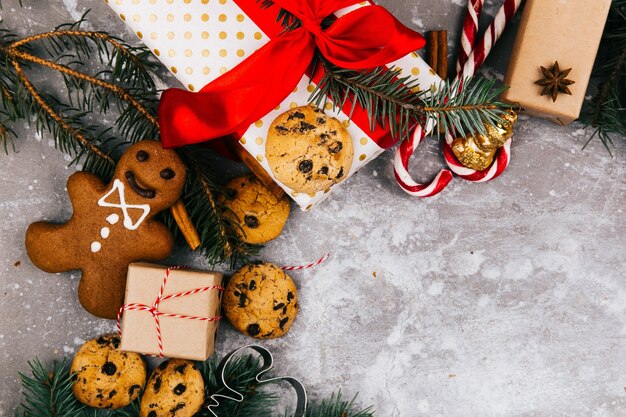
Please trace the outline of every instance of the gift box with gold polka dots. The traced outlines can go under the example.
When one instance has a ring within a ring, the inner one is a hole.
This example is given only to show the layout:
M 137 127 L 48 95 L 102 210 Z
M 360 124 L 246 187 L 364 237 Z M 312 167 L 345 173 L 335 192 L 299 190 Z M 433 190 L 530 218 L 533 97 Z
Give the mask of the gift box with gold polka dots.
M 270 40 L 255 23 L 237 4 L 235 0 L 105 0 L 109 5 L 189 91 L 196 91 L 236 66 Z M 263 167 L 278 184 L 305 210 L 310 209 L 328 196 L 331 189 L 309 194 L 297 193 L 275 178 L 265 157 L 265 143 L 269 127 L 276 117 L 289 109 L 308 104 L 311 93 L 315 87 L 305 74 L 295 89 L 279 106 L 251 126 L 240 139 L 240 143 Z M 339 110 L 335 111 L 328 102 L 325 112 L 341 121 L 352 137 L 354 146 L 354 160 L 347 178 L 384 151 L 372 140 L 364 130 L 349 120 L 348 116 Z M 425 89 L 438 84 L 442 81 L 417 54 L 412 53 L 388 65 L 395 66 L 401 76 L 415 77 Z M 338 17 L 359 7 L 367 7 L 370 3 L 364 2 L 337 12 Z

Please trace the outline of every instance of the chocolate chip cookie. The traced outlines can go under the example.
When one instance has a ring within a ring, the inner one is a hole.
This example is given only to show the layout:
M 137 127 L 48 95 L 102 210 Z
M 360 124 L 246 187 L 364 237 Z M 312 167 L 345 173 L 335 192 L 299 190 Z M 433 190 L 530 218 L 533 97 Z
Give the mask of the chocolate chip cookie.
M 234 178 L 226 186 L 226 196 L 222 200 L 223 204 L 232 211 L 226 215 L 232 214 L 241 229 L 243 241 L 254 244 L 262 244 L 274 239 L 280 235 L 290 213 L 290 205 L 287 196 L 278 199 L 259 181 L 253 176 Z
M 272 171 L 277 179 L 295 191 L 305 193 L 312 193 L 325 190 L 346 178 L 352 164 L 354 150 L 351 136 L 338 120 L 327 115 L 319 108 L 308 106 L 304 106 L 287 111 L 276 118 L 270 126 L 266 144 L 266 157 Z
M 109 408 L 116 409 L 126 406 L 136 399 L 143 388 L 146 381 L 146 366 L 139 354 L 130 352 L 123 352 L 118 350 L 120 340 L 117 335 L 107 335 L 89 341 L 81 346 L 74 359 L 71 367 L 71 372 L 74 383 L 72 387 L 74 395 L 82 403 L 93 408 Z
M 172 359 L 160 364 L 154 371 L 150 377 L 140 404 L 140 417 L 191 417 L 200 409 L 204 401 L 204 381 L 200 372 L 192 361 L 179 359 Z
M 226 316 L 233 326 L 243 333 L 256 338 L 265 339 L 277 338 L 288 332 L 298 312 L 297 294 L 295 285 L 291 278 L 280 268 L 270 263 L 258 263 L 244 266 L 232 276 L 227 285 L 223 298 L 223 309 Z

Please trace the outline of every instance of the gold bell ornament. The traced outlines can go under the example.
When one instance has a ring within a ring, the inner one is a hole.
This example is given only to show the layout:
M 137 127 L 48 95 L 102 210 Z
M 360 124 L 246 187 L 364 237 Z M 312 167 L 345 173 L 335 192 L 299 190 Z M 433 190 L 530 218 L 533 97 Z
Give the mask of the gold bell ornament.
M 495 125 L 484 124 L 487 135 L 479 133 L 455 139 L 452 143 L 452 149 L 454 154 L 461 164 L 477 171 L 483 171 L 490 167 L 493 162 L 497 150 L 503 146 L 513 135 L 513 127 L 518 118 L 516 113 L 512 110 L 502 116 L 500 121 Z

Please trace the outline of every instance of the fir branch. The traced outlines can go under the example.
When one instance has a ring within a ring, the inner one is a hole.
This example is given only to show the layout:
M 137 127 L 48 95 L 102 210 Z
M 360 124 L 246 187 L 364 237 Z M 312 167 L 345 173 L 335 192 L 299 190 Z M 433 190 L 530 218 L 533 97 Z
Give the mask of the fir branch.
M 134 142 L 159 135 L 155 115 L 157 92 L 151 73 L 158 65 L 145 48 L 134 48 L 103 32 L 83 31 L 79 29 L 84 17 L 78 22 L 60 27 L 52 31 L 17 40 L 15 35 L 5 29 L 0 32 L 0 84 L 2 95 L 0 102 L 0 124 L 5 128 L 0 130 L 0 140 L 6 151 L 14 138 L 10 125 L 21 120 L 34 121 L 38 133 L 50 132 L 57 147 L 73 157 L 72 164 L 83 163 L 83 169 L 97 174 L 107 180 L 112 173 L 115 163 L 110 153 L 115 149 L 110 137 L 106 137 L 111 127 L 88 123 L 95 111 L 106 115 L 112 103 L 119 114 L 115 122 L 117 132 L 129 142 Z M 24 71 L 35 67 L 39 67 L 62 76 L 68 91 L 67 100 L 62 100 L 49 94 L 42 94 Z M 101 65 L 103 69 L 93 75 L 84 72 L 87 63 Z M 43 46 L 48 58 L 40 57 L 33 48 L 35 44 Z
M 280 24 L 285 32 L 294 30 L 300 28 L 302 24 L 301 20 L 286 9 L 280 8 L 277 14 L 276 22 Z M 320 25 L 324 29 L 328 28 L 336 18 L 336 17 L 332 15 L 323 19 Z M 271 0 L 257 0 L 257 2 L 261 8 L 266 9 L 272 7 L 275 3 Z
M 191 220 L 199 234 L 201 242 L 199 249 L 211 265 L 226 261 L 229 261 L 231 269 L 235 268 L 237 264 L 248 262 L 257 254 L 262 246 L 247 244 L 241 240 L 241 231 L 238 225 L 232 221 L 233 216 L 226 216 L 227 209 L 221 202 L 226 192 L 219 184 L 210 168 L 214 163 L 215 156 L 212 151 L 202 146 L 189 146 L 179 150 L 179 154 L 189 169 L 183 199 Z M 179 241 L 182 237 L 171 216 L 167 214 L 164 219 Z
M 586 109 L 581 120 L 585 125 L 595 128 L 594 132 L 585 144 L 583 149 L 597 136 L 611 155 L 612 135 L 626 136 L 626 0 L 613 0 L 609 16 L 605 28 L 603 38 L 594 70 L 594 76 L 604 78 L 598 93 Z
M 282 25 L 285 31 L 289 31 L 294 30 L 298 28 L 302 25 L 301 21 L 294 15 L 288 11 L 284 9 L 280 8 L 277 15 L 276 22 Z M 257 0 L 257 3 L 259 3 L 260 7 L 266 9 L 274 6 L 274 2 L 271 0 Z
M 72 380 L 66 360 L 59 362 L 55 361 L 46 366 L 37 359 L 29 363 L 31 375 L 20 374 L 22 389 L 21 403 L 15 416 L 26 417 L 139 417 L 139 405 L 141 401 L 141 395 L 129 406 L 116 410 L 98 409 L 85 406 L 78 402 L 72 392 Z M 261 384 L 256 381 L 256 377 L 261 369 L 261 365 L 258 359 L 250 354 L 231 361 L 225 371 L 225 378 L 229 386 L 244 397 L 242 403 L 221 398 L 218 406 L 212 409 L 220 417 L 254 417 L 275 415 L 274 411 L 281 398 L 271 390 L 270 384 L 265 388 L 261 388 Z M 369 408 L 358 411 L 353 398 L 350 402 L 342 400 L 341 391 L 324 400 L 309 403 L 305 417 L 374 417 L 373 411 Z M 194 415 L 198 417 L 212 417 L 206 406 L 213 403 L 211 395 L 227 392 L 218 373 L 218 362 L 215 355 L 207 361 L 198 363 L 205 385 L 205 405 Z
M 356 397 L 349 402 L 342 399 L 341 390 L 336 394 L 332 394 L 330 398 L 317 403 L 310 403 L 305 415 L 307 417 L 375 417 L 371 407 L 358 411 L 355 410 L 355 403 Z
M 30 110 L 36 110 L 38 116 L 37 121 L 37 129 L 40 133 L 45 128 L 53 133 L 56 146 L 61 148 L 65 152 L 75 155 L 88 154 L 90 163 L 88 165 L 95 172 L 105 172 L 109 175 L 114 166 L 114 161 L 110 156 L 101 151 L 99 147 L 86 138 L 81 129 L 74 126 L 68 121 L 68 117 L 64 117 L 51 106 L 35 88 L 24 73 L 20 64 L 16 61 L 11 62 L 22 85 L 32 98 Z
M 69 370 L 66 361 L 59 362 L 55 361 L 51 366 L 46 367 L 36 358 L 35 360 L 29 363 L 31 375 L 20 374 L 23 398 L 17 415 L 24 417 L 68 417 L 79 416 L 84 408 L 74 397 L 71 388 L 72 382 L 69 376 Z
M 463 135 L 475 132 L 485 133 L 485 124 L 494 125 L 510 107 L 496 99 L 505 89 L 496 85 L 496 81 L 481 79 L 469 79 L 452 83 L 446 82 L 422 91 L 417 80 L 409 76 L 400 77 L 396 68 L 382 67 L 360 72 L 338 68 L 320 56 L 317 60 L 324 66 L 324 76 L 311 95 L 310 101 L 321 107 L 330 99 L 335 107 L 343 108 L 346 103 L 350 103 L 350 117 L 357 108 L 363 109 L 367 112 L 370 123 L 370 130 L 374 131 L 378 125 L 384 128 L 388 127 L 393 138 L 406 140 L 415 124 L 426 124 L 432 120 L 441 125 L 444 130 L 455 131 Z
M 23 61 L 34 63 L 58 72 L 66 76 L 66 85 L 84 92 L 87 88 L 86 82 L 95 88 L 100 88 L 118 96 L 121 101 L 126 102 L 140 113 L 143 117 L 147 119 L 154 125 L 158 124 L 156 118 L 126 89 L 120 86 L 74 70 L 65 65 L 58 64 L 35 56 L 29 53 L 20 50 L 13 46 L 6 48 L 5 52 L 15 65 L 16 62 Z M 82 102 L 88 105 L 90 101 L 86 99 Z M 108 96 L 103 96 L 108 100 L 101 100 L 109 103 Z M 69 84 L 69 80 L 75 81 L 75 84 Z M 85 36 L 90 36 L 91 34 L 85 31 Z M 60 37 L 66 34 L 59 33 Z

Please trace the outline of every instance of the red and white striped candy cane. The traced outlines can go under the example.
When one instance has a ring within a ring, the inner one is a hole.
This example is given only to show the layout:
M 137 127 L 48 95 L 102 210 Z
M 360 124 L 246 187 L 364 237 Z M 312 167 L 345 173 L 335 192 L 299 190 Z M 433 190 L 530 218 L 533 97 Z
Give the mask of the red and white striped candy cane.
M 428 129 L 424 129 L 421 125 L 418 125 L 410 138 L 403 141 L 395 152 L 394 161 L 394 172 L 396 180 L 403 190 L 410 195 L 418 197 L 430 197 L 439 193 L 446 188 L 449 183 L 452 179 L 452 172 L 443 168 L 430 184 L 420 184 L 414 181 L 408 171 L 408 163 L 415 149 L 427 135 Z
M 468 5 L 468 9 L 465 17 L 461 39 L 461 47 L 459 51 L 456 69 L 458 74 L 463 68 L 474 48 L 475 43 L 478 36 L 478 28 L 479 20 L 483 7 L 483 0 L 469 0 Z
M 477 69 L 483 64 L 495 44 L 502 34 L 506 26 L 514 16 L 519 8 L 523 0 L 505 0 L 504 4 L 500 8 L 493 21 L 487 29 L 483 37 L 475 47 L 465 63 L 462 69 L 458 71 L 457 78 L 463 77 L 465 78 L 472 77 Z
M 418 126 L 413 133 L 410 139 L 403 142 L 396 151 L 394 159 L 394 173 L 398 183 L 404 191 L 411 195 L 421 197 L 428 197 L 433 196 L 444 190 L 452 178 L 451 171 L 463 179 L 474 182 L 484 182 L 498 177 L 506 168 L 510 160 L 510 150 L 511 140 L 508 140 L 498 152 L 493 164 L 487 171 L 477 171 L 463 166 L 457 159 L 451 149 L 451 144 L 454 139 L 450 133 L 446 133 L 446 140 L 443 146 L 444 158 L 450 170 L 442 170 L 430 184 L 420 184 L 414 181 L 408 172 L 408 162 L 414 150 L 422 141 L 431 129 Z M 482 0 L 469 0 L 468 9 L 464 25 L 461 50 L 457 67 L 457 80 L 463 77 L 472 77 L 478 67 L 482 65 L 506 26 L 518 10 L 522 0 L 506 0 L 483 37 L 470 54 L 467 52 L 471 44 L 476 41 L 478 28 L 478 19 L 482 10 Z
M 457 75 L 457 80 L 474 76 L 476 69 L 482 65 L 507 25 L 516 13 L 523 0 L 506 0 L 491 24 L 487 29 L 483 37 L 476 46 Z M 495 160 L 489 169 L 482 171 L 477 171 L 466 167 L 460 163 L 452 151 L 451 146 L 454 138 L 450 132 L 447 132 L 444 146 L 444 158 L 450 170 L 463 179 L 473 182 L 485 182 L 496 178 L 504 172 L 510 161 L 510 153 L 511 139 L 508 140 L 503 147 L 498 150 Z

